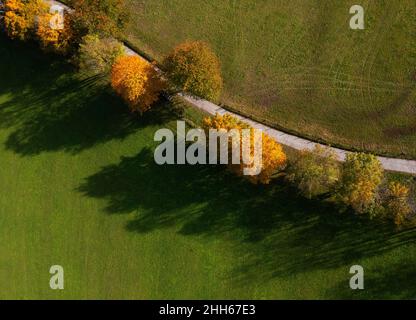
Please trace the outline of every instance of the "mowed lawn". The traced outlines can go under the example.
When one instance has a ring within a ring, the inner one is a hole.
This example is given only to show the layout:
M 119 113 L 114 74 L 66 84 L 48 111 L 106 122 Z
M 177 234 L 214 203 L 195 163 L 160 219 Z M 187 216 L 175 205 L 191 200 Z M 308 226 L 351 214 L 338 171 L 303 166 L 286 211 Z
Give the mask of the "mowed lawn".
M 238 111 L 272 125 L 303 136 L 348 148 L 372 151 L 376 153 L 416 159 L 416 2 L 412 0 L 364 0 L 359 2 L 365 9 L 365 30 L 353 30 L 349 29 L 349 8 L 357 2 L 350 0 L 265 0 L 261 1 L 245 0 L 173 0 L 169 1 L 151 0 L 127 0 L 132 18 L 125 32 L 130 42 L 159 60 L 175 45 L 184 40 L 204 40 L 209 42 L 220 57 L 225 81 L 225 89 L 221 102 Z
M 21 45 L 0 39 L 0 299 L 7 299 L 123 299 L 206 299 L 257 298 L 261 299 L 308 298 L 416 298 L 416 287 L 410 279 L 416 278 L 415 230 L 397 232 L 390 227 L 346 214 L 340 214 L 332 205 L 303 200 L 281 182 L 265 187 L 251 185 L 225 173 L 220 167 L 158 166 L 153 161 L 153 134 L 158 128 L 175 126 L 174 120 L 163 103 L 142 120 L 132 117 L 116 97 L 98 85 L 97 79 L 81 79 L 72 72 L 71 67 L 39 52 L 29 45 Z M 366 291 L 354 292 L 349 289 L 349 268 L 354 264 L 364 265 Z M 65 290 L 55 292 L 49 288 L 49 267 L 60 264 L 65 270 Z

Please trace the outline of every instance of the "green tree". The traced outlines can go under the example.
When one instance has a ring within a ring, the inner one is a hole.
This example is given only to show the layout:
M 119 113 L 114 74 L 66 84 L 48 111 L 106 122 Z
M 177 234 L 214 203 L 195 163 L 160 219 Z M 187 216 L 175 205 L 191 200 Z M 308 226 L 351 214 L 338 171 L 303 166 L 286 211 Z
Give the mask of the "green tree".
M 163 66 L 169 80 L 180 90 L 196 96 L 216 101 L 220 96 L 223 85 L 221 73 L 221 69 L 219 60 L 208 44 L 202 41 L 192 41 L 179 44 L 164 60 Z
M 288 179 L 300 190 L 301 194 L 310 199 L 320 194 L 330 191 L 332 191 L 339 181 L 340 175 L 340 167 L 337 156 L 334 152 L 327 148 L 316 145 L 312 151 L 306 150 L 302 151 L 290 165 L 288 169 Z
M 79 66 L 81 71 L 89 75 L 110 74 L 112 66 L 118 58 L 124 54 L 124 47 L 122 43 L 112 38 L 101 38 L 97 35 L 87 35 L 82 40 L 79 50 Z

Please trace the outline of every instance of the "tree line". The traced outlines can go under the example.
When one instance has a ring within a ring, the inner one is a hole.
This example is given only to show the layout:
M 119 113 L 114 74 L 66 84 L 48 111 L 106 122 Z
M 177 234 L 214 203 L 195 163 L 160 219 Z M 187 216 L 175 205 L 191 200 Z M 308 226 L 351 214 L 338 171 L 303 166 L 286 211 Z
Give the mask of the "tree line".
M 68 1 L 73 10 L 64 12 L 63 28 L 53 28 L 50 22 L 54 17 L 43 0 L 5 0 L 2 7 L 1 27 L 8 36 L 13 39 L 38 41 L 43 50 L 57 53 L 70 58 L 82 72 L 89 76 L 100 75 L 106 77 L 114 90 L 126 103 L 131 112 L 141 115 L 151 109 L 163 92 L 172 95 L 178 92 L 183 92 L 213 101 L 219 100 L 223 86 L 220 61 L 210 46 L 205 41 L 186 41 L 176 46 L 163 60 L 160 64 L 150 63 L 136 55 L 126 55 L 125 48 L 118 39 L 128 18 L 123 0 L 84 0 Z M 414 186 L 408 181 L 387 179 L 381 163 L 376 156 L 364 153 L 349 153 L 342 164 L 336 154 L 328 148 L 317 146 L 312 150 L 305 150 L 288 159 L 281 145 L 263 132 L 262 137 L 263 162 L 260 175 L 249 177 L 250 181 L 257 184 L 268 184 L 277 177 L 282 177 L 298 189 L 299 193 L 308 199 L 325 197 L 361 215 L 365 214 L 372 218 L 389 220 L 398 226 L 414 225 L 415 219 Z M 202 127 L 206 130 L 212 129 L 239 130 L 252 128 L 247 124 L 230 115 L 217 115 L 204 119 Z M 241 176 L 245 165 L 228 165 L 229 170 Z

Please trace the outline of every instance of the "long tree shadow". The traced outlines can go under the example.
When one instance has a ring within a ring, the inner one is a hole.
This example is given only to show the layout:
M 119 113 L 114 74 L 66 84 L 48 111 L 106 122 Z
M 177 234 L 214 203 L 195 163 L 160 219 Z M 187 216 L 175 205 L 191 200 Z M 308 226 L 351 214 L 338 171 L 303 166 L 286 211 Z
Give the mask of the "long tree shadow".
M 126 224 L 126 228 L 133 232 L 143 233 L 174 226 L 183 235 L 206 237 L 216 239 L 222 237 L 234 243 L 236 247 L 236 252 L 241 251 L 241 261 L 237 262 L 232 277 L 243 284 L 252 281 L 264 281 L 290 274 L 348 265 L 361 259 L 377 255 L 414 241 L 416 234 L 415 229 L 397 232 L 391 226 L 368 221 L 348 214 L 339 214 L 331 204 L 325 202 L 307 201 L 297 196 L 291 188 L 279 183 L 266 187 L 252 185 L 226 173 L 222 169 L 205 166 L 159 166 L 154 163 L 152 149 L 143 149 L 138 155 L 121 159 L 120 163 L 102 168 L 99 172 L 87 178 L 78 191 L 89 197 L 106 199 L 108 204 L 105 210 L 110 214 L 119 214 L 136 212 L 136 218 Z
M 162 123 L 170 116 L 166 107 L 167 103 L 162 101 L 156 108 L 154 112 L 140 119 L 130 114 L 122 102 L 104 85 L 101 76 L 85 78 L 75 73 L 72 66 L 64 61 L 59 61 L 57 57 L 45 55 L 34 47 L 12 43 L 4 39 L 0 38 L 1 47 L 0 52 L 0 72 L 2 76 L 0 80 L 0 96 L 4 96 L 0 103 L 0 128 L 12 128 L 11 132 L 5 143 L 6 148 L 24 156 L 34 155 L 47 151 L 56 151 L 63 150 L 68 152 L 75 153 L 91 147 L 97 144 L 116 139 L 121 140 L 142 127 L 151 123 Z
M 416 285 L 412 285 L 413 281 L 416 277 L 416 270 L 414 261 L 410 259 L 404 259 L 397 263 L 393 263 L 386 265 L 378 270 L 365 270 L 364 285 L 364 290 L 351 290 L 349 286 L 349 281 L 345 281 L 338 283 L 332 288 L 328 290 L 326 294 L 329 296 L 336 296 L 340 299 L 416 299 Z

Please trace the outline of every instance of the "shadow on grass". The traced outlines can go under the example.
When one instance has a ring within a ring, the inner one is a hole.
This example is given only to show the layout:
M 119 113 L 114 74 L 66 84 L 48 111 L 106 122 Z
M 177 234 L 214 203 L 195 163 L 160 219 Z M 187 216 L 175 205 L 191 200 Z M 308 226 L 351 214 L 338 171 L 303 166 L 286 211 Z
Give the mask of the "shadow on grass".
M 13 129 L 5 143 L 6 148 L 24 156 L 34 155 L 49 151 L 64 151 L 75 153 L 92 147 L 97 144 L 116 139 L 120 141 L 141 127 L 151 124 L 163 123 L 171 116 L 166 109 L 166 102 L 161 102 L 152 113 L 139 119 L 135 116 L 130 114 L 119 98 L 112 93 L 99 76 L 87 78 L 83 78 L 75 73 L 71 66 L 53 56 L 49 56 L 30 46 L 16 43 L 0 38 L 0 58 L 2 62 L 0 66 L 0 95 L 5 95 L 6 99 L 0 102 L 0 127 Z
M 126 228 L 132 232 L 144 233 L 174 226 L 180 234 L 214 239 L 221 238 L 231 242 L 240 256 L 232 275 L 233 279 L 242 283 L 265 281 L 291 274 L 350 265 L 361 259 L 377 255 L 414 241 L 416 231 L 410 230 L 397 233 L 390 226 L 380 225 L 349 215 L 339 215 L 330 203 L 310 201 L 297 197 L 293 189 L 278 183 L 267 187 L 255 186 L 225 173 L 221 168 L 206 166 L 158 166 L 154 163 L 152 150 L 144 149 L 134 157 L 121 158 L 120 163 L 108 166 L 86 179 L 78 191 L 89 197 L 108 200 L 107 212 L 111 214 L 137 213 L 136 218 L 128 223 Z M 72 75 L 70 66 L 36 51 L 0 39 L 0 93 L 3 98 L 0 102 L 0 127 L 10 128 L 12 132 L 6 140 L 6 148 L 24 156 L 34 155 L 44 152 L 62 150 L 75 153 L 113 139 L 122 139 L 141 127 L 151 124 L 164 123 L 170 116 L 162 102 L 154 111 L 139 121 L 126 112 L 119 112 L 123 107 L 118 99 L 103 89 L 98 78 L 81 79 Z M 381 290 L 385 284 L 381 278 L 374 280 Z M 408 280 L 400 278 L 403 284 Z
M 413 283 L 416 276 L 415 262 L 409 259 L 407 260 L 401 260 L 400 263 L 391 263 L 386 265 L 378 270 L 371 270 L 371 272 L 365 272 L 364 290 L 350 290 L 348 281 L 345 281 L 336 285 L 327 292 L 328 297 L 336 295 L 339 299 L 384 299 L 387 297 L 390 299 L 416 299 L 416 287 Z
M 329 269 L 341 266 L 350 266 L 361 259 L 371 257 L 411 242 L 415 240 L 415 230 L 397 232 L 389 225 L 380 224 L 347 214 L 339 214 L 332 204 L 326 202 L 308 201 L 297 196 L 295 191 L 279 182 L 267 187 L 255 186 L 225 173 L 222 169 L 205 166 L 159 166 L 154 163 L 152 150 L 144 149 L 136 156 L 123 158 L 118 164 L 105 167 L 97 173 L 87 178 L 78 191 L 89 197 L 106 199 L 108 203 L 106 210 L 109 214 L 119 214 L 137 212 L 137 217 L 128 223 L 126 228 L 133 232 L 145 233 L 168 227 L 176 227 L 180 234 L 216 239 L 220 237 L 233 242 L 241 256 L 232 275 L 233 279 L 241 283 L 267 281 L 278 277 L 320 269 Z

